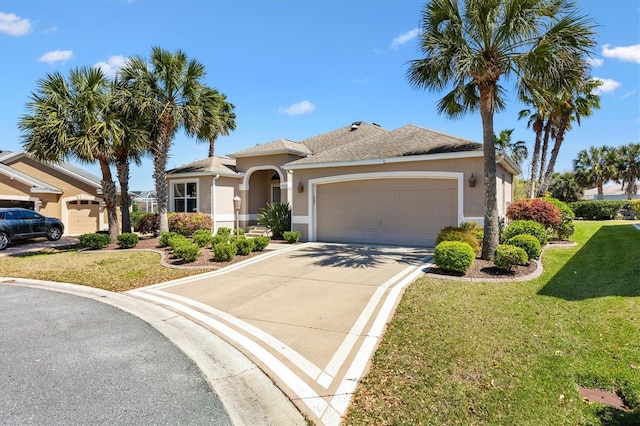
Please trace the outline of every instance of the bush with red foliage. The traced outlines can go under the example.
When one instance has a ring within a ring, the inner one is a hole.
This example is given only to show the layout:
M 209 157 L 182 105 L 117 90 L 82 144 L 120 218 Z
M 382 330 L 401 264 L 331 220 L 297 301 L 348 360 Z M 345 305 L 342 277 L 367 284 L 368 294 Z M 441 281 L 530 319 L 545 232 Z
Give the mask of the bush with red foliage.
M 507 209 L 506 216 L 511 220 L 532 220 L 537 222 L 548 228 L 558 226 L 562 221 L 562 213 L 556 206 L 549 202 L 537 198 L 535 199 L 523 199 L 512 202 Z
M 155 213 L 148 213 L 140 218 L 137 225 L 135 227 L 136 231 L 142 234 L 152 234 L 156 235 L 158 232 L 160 223 L 159 214 Z

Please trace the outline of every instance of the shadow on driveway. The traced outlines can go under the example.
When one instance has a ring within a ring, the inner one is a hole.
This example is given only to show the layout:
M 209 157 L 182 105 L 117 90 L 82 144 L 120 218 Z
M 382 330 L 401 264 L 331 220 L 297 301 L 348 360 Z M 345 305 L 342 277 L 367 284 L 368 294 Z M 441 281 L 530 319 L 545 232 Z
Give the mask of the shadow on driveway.
M 306 247 L 300 250 L 298 254 L 293 255 L 293 257 L 310 258 L 315 259 L 314 265 L 319 266 L 331 266 L 345 268 L 355 268 L 376 267 L 388 262 L 390 260 L 403 265 L 412 266 L 422 264 L 425 257 L 432 254 L 432 250 L 424 248 L 418 248 L 412 249 L 396 247 L 385 247 L 324 244 L 320 246 L 316 245 Z

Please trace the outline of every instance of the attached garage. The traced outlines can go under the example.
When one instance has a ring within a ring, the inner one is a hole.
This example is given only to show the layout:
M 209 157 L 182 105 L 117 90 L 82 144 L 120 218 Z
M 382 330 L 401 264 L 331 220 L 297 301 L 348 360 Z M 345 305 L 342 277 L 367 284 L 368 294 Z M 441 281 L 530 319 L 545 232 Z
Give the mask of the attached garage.
M 433 247 L 438 233 L 445 226 L 456 226 L 461 215 L 458 194 L 458 178 L 427 177 L 401 178 L 357 179 L 316 184 L 316 241 L 419 246 Z
M 74 235 L 80 234 L 93 233 L 100 229 L 100 206 L 99 202 L 92 200 L 73 200 L 67 202 L 67 209 L 68 219 L 66 233 Z

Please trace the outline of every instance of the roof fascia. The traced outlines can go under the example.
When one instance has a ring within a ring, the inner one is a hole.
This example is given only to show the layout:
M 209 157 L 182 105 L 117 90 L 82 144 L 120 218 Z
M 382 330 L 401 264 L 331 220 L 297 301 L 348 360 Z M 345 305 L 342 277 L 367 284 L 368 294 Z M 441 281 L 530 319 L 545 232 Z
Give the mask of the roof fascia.
M 47 193 L 62 194 L 63 192 L 58 188 L 52 186 L 49 188 L 43 187 L 36 181 L 29 179 L 17 174 L 11 172 L 11 171 L 4 168 L 0 168 L 0 173 L 8 177 L 12 180 L 15 180 L 31 187 L 30 192 L 35 193 Z M 5 167 L 10 167 L 9 165 Z
M 210 172 L 192 172 L 188 173 L 168 173 L 166 176 L 167 179 L 191 178 L 211 176 L 215 176 L 218 175 L 222 177 L 238 178 L 242 178 L 241 174 L 224 173 Z
M 302 157 L 306 157 L 311 154 L 300 151 L 288 149 L 279 149 L 277 150 L 261 151 L 261 152 L 241 154 L 229 154 L 228 157 L 233 158 L 239 158 L 254 157 L 274 155 L 283 154 L 289 154 L 298 155 Z

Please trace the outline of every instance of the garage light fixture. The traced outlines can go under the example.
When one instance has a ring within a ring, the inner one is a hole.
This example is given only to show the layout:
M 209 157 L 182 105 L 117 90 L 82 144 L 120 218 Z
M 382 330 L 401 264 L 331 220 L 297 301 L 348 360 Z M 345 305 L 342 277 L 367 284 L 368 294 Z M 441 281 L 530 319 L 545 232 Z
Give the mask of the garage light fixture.
M 298 193 L 302 193 L 304 190 L 304 186 L 302 182 L 299 182 L 297 186 L 297 189 Z
M 469 179 L 468 184 L 469 182 L 469 187 L 474 188 L 476 184 L 476 179 L 473 173 L 472 173 Z

